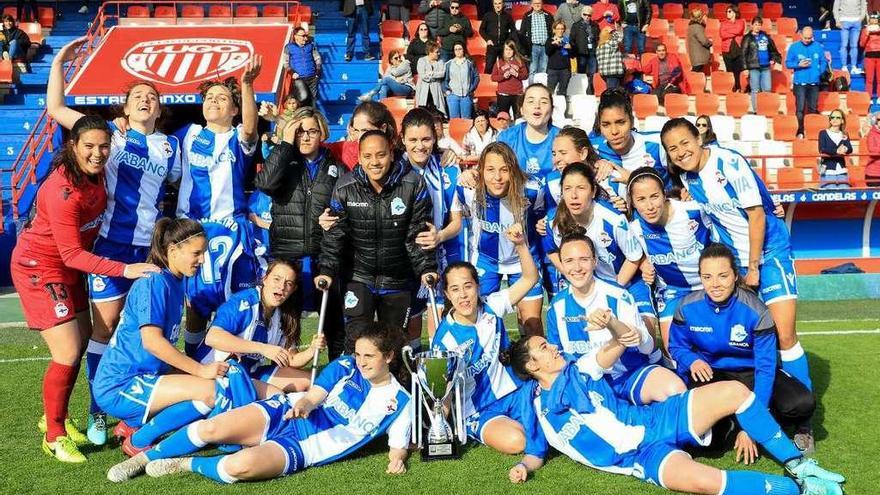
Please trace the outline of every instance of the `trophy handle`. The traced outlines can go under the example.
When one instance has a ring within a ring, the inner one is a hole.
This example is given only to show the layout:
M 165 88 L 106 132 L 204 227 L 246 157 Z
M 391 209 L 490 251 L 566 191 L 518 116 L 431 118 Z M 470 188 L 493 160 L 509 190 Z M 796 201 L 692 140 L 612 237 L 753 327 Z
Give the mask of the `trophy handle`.
M 413 369 L 412 364 L 411 364 L 414 359 L 412 346 L 406 345 L 401 350 L 401 355 L 403 363 L 407 370 L 412 374 L 416 373 Z
M 456 418 L 456 425 L 460 443 L 464 446 L 467 442 L 467 434 L 465 430 L 462 400 L 462 380 L 457 380 L 455 384 Z

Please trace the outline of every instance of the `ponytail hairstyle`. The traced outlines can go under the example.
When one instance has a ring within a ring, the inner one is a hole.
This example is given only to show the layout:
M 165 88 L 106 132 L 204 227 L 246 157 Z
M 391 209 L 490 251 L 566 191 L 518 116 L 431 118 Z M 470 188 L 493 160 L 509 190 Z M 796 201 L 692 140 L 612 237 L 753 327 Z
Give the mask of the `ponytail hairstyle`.
M 633 186 L 637 183 L 652 181 L 656 183 L 663 194 L 665 199 L 669 197 L 664 189 L 665 185 L 663 179 L 659 174 L 655 168 L 648 166 L 644 166 L 632 171 L 632 172 L 627 183 L 627 203 L 630 214 L 635 210 L 633 202 L 632 193 Z
M 592 199 L 594 203 L 600 199 L 607 199 L 609 194 L 599 185 L 593 167 L 582 162 L 578 162 L 569 165 L 562 171 L 560 184 L 564 184 L 567 177 L 574 175 L 579 175 L 585 178 L 593 190 L 593 197 Z M 577 222 L 563 198 L 557 207 L 556 215 L 553 221 L 553 226 L 557 228 L 563 237 L 567 234 L 583 228 Z
M 628 93 L 622 88 L 605 89 L 600 97 L 593 129 L 594 134 L 601 134 L 601 117 L 604 111 L 608 109 L 616 108 L 622 111 L 629 120 L 631 127 L 635 128 L 635 119 L 631 99 Z
M 699 273 L 702 275 L 701 267 L 704 260 L 720 258 L 727 259 L 736 278 L 736 287 L 746 288 L 739 270 L 739 266 L 735 256 L 731 249 L 726 245 L 719 243 L 709 243 L 700 254 L 698 265 L 700 269 Z
M 75 152 L 75 148 L 83 134 L 92 130 L 98 130 L 103 131 L 108 135 L 108 145 L 109 140 L 112 136 L 112 132 L 106 121 L 102 117 L 86 115 L 79 118 L 71 128 L 69 138 L 62 148 L 56 152 L 51 161 L 50 166 L 51 170 L 60 169 L 65 178 L 76 188 L 82 186 L 88 175 L 81 169 Z
M 439 141 L 442 136 L 438 136 L 435 127 L 435 117 L 430 110 L 424 107 L 416 107 L 407 112 L 402 120 L 399 138 L 401 152 L 405 152 L 404 136 L 407 129 L 415 127 L 420 127 L 425 126 L 429 128 L 434 139 L 434 143 L 431 155 L 438 155 L 440 152 L 438 145 Z
M 356 341 L 363 338 L 371 341 L 384 356 L 394 355 L 389 365 L 389 371 L 405 389 L 409 390 L 409 374 L 403 365 L 402 349 L 406 342 L 406 338 L 402 327 L 381 321 L 371 322 L 364 322 L 356 321 L 349 324 L 347 331 L 348 335 L 346 350 L 348 354 L 353 353 Z
M 668 133 L 678 128 L 683 128 L 691 134 L 693 138 L 700 142 L 700 135 L 698 130 L 695 125 L 688 120 L 682 117 L 679 117 L 668 120 L 663 126 L 661 130 L 661 143 L 667 155 L 667 169 L 670 176 L 676 179 L 678 179 L 685 171 L 673 163 L 672 159 L 669 156 L 665 144 L 663 144 L 663 137 Z
M 583 162 L 589 165 L 594 165 L 600 158 L 593 146 L 586 131 L 580 128 L 573 126 L 566 126 L 558 132 L 556 138 L 563 137 L 570 139 L 578 151 L 587 150 L 587 156 Z
M 299 346 L 301 338 L 301 324 L 302 306 L 300 298 L 296 297 L 296 293 L 292 293 L 279 307 L 281 318 L 281 330 L 283 338 L 284 347 L 289 348 Z M 275 259 L 269 263 L 265 271 L 267 277 L 271 274 L 274 269 L 279 266 L 283 266 L 290 269 L 294 272 L 297 285 L 300 283 L 301 278 L 300 273 L 292 263 L 282 259 Z
M 489 144 L 485 147 L 479 159 L 477 169 L 477 185 L 475 193 L 478 211 L 477 218 L 485 218 L 487 193 L 483 176 L 486 159 L 489 154 L 494 154 L 500 156 L 510 169 L 510 181 L 506 198 L 516 221 L 525 227 L 526 210 L 529 205 L 525 193 L 525 186 L 527 179 L 524 173 L 520 168 L 514 151 L 505 143 L 498 141 Z
M 168 249 L 173 245 L 179 245 L 193 238 L 206 236 L 204 229 L 200 223 L 194 220 L 183 218 L 169 218 L 165 217 L 157 221 L 154 228 L 151 243 L 149 256 L 147 261 L 154 264 L 163 269 L 168 269 Z
M 535 379 L 527 368 L 527 364 L 531 359 L 530 351 L 528 343 L 530 337 L 526 336 L 512 342 L 508 349 L 500 354 L 499 359 L 502 364 L 511 368 L 517 377 L 525 381 Z

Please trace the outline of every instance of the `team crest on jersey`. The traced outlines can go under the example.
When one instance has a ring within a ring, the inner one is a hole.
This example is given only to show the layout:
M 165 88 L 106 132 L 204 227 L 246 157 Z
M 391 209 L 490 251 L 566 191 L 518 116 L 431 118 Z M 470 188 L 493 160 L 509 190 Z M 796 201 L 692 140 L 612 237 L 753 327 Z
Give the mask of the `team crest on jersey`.
M 698 230 L 699 224 L 696 220 L 692 219 L 688 221 L 688 228 L 691 233 L 695 233 Z
M 165 159 L 166 158 L 170 158 L 173 154 L 173 150 L 171 144 L 166 141 L 162 143 L 162 153 Z
M 327 174 L 332 177 L 338 177 L 338 169 L 336 165 L 330 165 L 328 168 Z
M 357 296 L 355 295 L 353 291 L 347 291 L 344 298 L 344 305 L 345 309 L 351 309 L 357 306 L 359 300 Z
M 532 157 L 528 159 L 527 168 L 527 172 L 530 174 L 535 174 L 540 172 L 540 163 L 536 157 Z
M 654 167 L 656 163 L 656 162 L 652 155 L 647 153 L 643 155 L 644 165 L 650 167 Z
M 69 313 L 69 309 L 67 305 L 62 302 L 58 302 L 54 307 L 54 311 L 57 318 L 62 318 L 66 317 Z
M 726 178 L 720 170 L 716 170 L 715 174 L 716 178 L 716 180 L 719 184 L 723 186 L 727 184 L 727 180 Z
M 612 241 L 612 239 L 608 233 L 603 231 L 599 234 L 598 238 L 599 244 L 606 248 L 611 245 Z
M 747 338 L 747 333 L 745 328 L 742 324 L 738 324 L 731 327 L 730 340 L 734 342 L 742 342 Z
M 449 176 L 446 172 L 442 172 L 441 176 L 443 187 L 444 190 L 449 188 L 451 185 L 451 180 Z
M 95 276 L 92 281 L 92 287 L 93 291 L 98 292 L 102 292 L 106 288 L 106 284 L 103 276 Z
M 390 414 L 396 411 L 398 407 L 398 402 L 396 398 L 397 397 L 392 397 L 388 402 L 386 405 L 386 412 Z
M 250 305 L 248 301 L 246 300 L 241 300 L 239 306 L 239 311 L 244 311 L 250 308 Z
M 219 79 L 243 68 L 254 53 L 253 45 L 249 41 L 243 40 L 215 38 L 179 38 L 146 41 L 135 44 L 123 57 L 121 63 L 124 70 L 138 78 L 173 86 L 178 86 L 210 79 Z
M 391 212 L 393 216 L 402 215 L 406 210 L 406 205 L 400 197 L 395 197 L 391 203 Z

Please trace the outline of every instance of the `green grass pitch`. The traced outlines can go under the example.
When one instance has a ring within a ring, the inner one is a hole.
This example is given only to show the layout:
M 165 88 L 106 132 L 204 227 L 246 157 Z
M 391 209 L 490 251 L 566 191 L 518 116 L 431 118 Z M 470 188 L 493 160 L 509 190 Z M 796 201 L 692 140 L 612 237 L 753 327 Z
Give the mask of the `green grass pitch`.
M 354 458 L 275 481 L 222 486 L 195 475 L 184 475 L 158 480 L 142 477 L 119 486 L 105 479 L 107 469 L 124 458 L 118 447 L 83 448 L 89 459 L 85 465 L 63 465 L 42 454 L 36 422 L 41 412 L 40 386 L 48 352 L 38 335 L 11 322 L 22 321 L 16 298 L 1 298 L 0 307 L 0 494 L 198 494 L 239 493 L 327 495 L 331 494 L 432 494 L 499 493 L 507 495 L 544 493 L 553 494 L 658 494 L 666 491 L 631 479 L 590 470 L 560 455 L 552 456 L 546 466 L 524 485 L 514 486 L 507 481 L 507 471 L 519 458 L 500 454 L 480 445 L 467 448 L 462 460 L 422 463 L 415 455 L 408 463 L 408 474 L 396 477 L 383 474 L 387 461 L 384 436 Z M 845 474 L 847 494 L 869 495 L 880 493 L 880 473 L 878 459 L 880 440 L 880 357 L 880 305 L 875 301 L 802 303 L 799 308 L 799 331 L 808 354 L 819 404 L 815 420 L 818 460 L 829 469 Z M 71 407 L 72 415 L 84 422 L 87 406 L 87 388 L 82 376 L 75 389 Z M 697 458 L 725 470 L 736 468 L 731 451 Z M 782 468 L 762 455 L 754 469 L 780 474 Z M 313 316 L 304 322 L 309 332 L 314 331 L 315 323 Z

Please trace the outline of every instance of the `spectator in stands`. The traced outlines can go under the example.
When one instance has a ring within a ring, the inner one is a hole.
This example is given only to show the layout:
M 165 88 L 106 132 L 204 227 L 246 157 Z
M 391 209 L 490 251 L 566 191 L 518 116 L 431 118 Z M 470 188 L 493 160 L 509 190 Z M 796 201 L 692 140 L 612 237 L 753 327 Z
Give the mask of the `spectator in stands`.
M 692 9 L 690 15 L 690 21 L 688 27 L 686 42 L 687 50 L 692 67 L 692 72 L 704 72 L 705 66 L 711 62 L 711 48 L 713 44 L 712 40 L 708 39 L 705 32 L 705 13 L 700 9 Z
M 408 0 L 386 0 L 387 10 L 387 19 L 392 20 L 399 20 L 403 22 L 404 36 L 405 38 L 409 38 L 412 34 L 408 32 L 408 24 L 410 20 L 410 7 L 412 2 Z
M 495 118 L 497 126 L 497 129 L 499 133 L 504 130 L 510 127 L 512 120 L 510 115 L 507 111 L 502 111 L 497 114 Z
M 547 85 L 551 94 L 566 95 L 571 75 L 571 60 L 573 56 L 569 38 L 565 33 L 565 23 L 560 20 L 554 22 L 553 27 L 553 33 L 552 37 L 548 39 L 545 48 L 548 59 L 547 80 Z
M 38 22 L 39 17 L 38 12 L 38 4 L 37 0 L 18 0 L 16 8 L 16 18 L 23 21 L 28 20 L 32 22 Z M 57 4 L 56 5 L 56 12 L 59 11 Z M 28 16 L 26 11 L 30 11 Z
M 819 5 L 818 9 L 817 24 L 819 29 L 824 30 L 830 30 L 835 26 L 835 21 L 831 7 L 834 2 L 828 1 L 823 1 L 821 5 Z
M 522 20 L 519 35 L 521 44 L 524 48 L 525 52 L 530 55 L 530 64 L 529 68 L 530 78 L 530 82 L 534 74 L 546 72 L 547 64 L 547 58 L 545 48 L 546 41 L 550 37 L 552 30 L 552 16 L 543 9 L 543 0 L 531 0 L 531 4 L 532 10 L 527 13 Z
M 594 94 L 593 83 L 592 79 L 597 70 L 596 49 L 599 37 L 599 27 L 591 18 L 593 10 L 591 6 L 584 6 L 581 12 L 581 18 L 572 25 L 570 33 L 570 42 L 577 61 L 577 71 L 578 73 L 587 75 L 587 88 L 586 93 L 590 95 Z
M 446 116 L 446 107 L 442 84 L 445 78 L 445 65 L 440 59 L 440 49 L 438 44 L 432 40 L 426 43 L 427 55 L 418 61 L 418 69 L 419 77 L 415 89 L 415 105 L 422 107 L 434 107 Z
M 449 0 L 420 0 L 419 10 L 423 15 L 431 37 L 436 38 L 440 29 L 442 28 L 445 19 L 449 14 Z
M 382 79 L 374 89 L 364 94 L 360 98 L 361 101 L 366 101 L 376 97 L 380 100 L 390 96 L 396 96 L 411 97 L 415 89 L 412 71 L 409 62 L 405 57 L 402 50 L 398 49 L 392 49 L 388 55 L 388 67 Z
M 358 29 L 360 29 L 361 41 L 364 52 L 364 60 L 368 61 L 375 60 L 375 56 L 371 52 L 371 48 L 369 23 L 369 19 L 373 12 L 373 5 L 372 0 L 341 0 L 342 13 L 346 20 L 346 26 L 347 30 L 345 60 L 347 62 L 352 60 L 354 53 L 355 35 Z
M 358 162 L 359 156 L 359 141 L 364 132 L 371 130 L 379 130 L 383 132 L 392 140 L 397 139 L 397 125 L 393 116 L 385 105 L 372 101 L 367 101 L 359 104 L 355 109 L 348 123 L 346 140 L 327 145 L 335 159 L 344 164 L 347 170 L 351 171 Z
M 577 0 L 567 0 L 559 5 L 554 16 L 554 22 L 562 21 L 565 26 L 565 36 L 570 36 L 570 31 L 573 24 L 580 20 L 582 11 L 584 6 Z
M 634 43 L 635 44 L 637 57 L 645 52 L 645 47 L 648 27 L 652 19 L 652 12 L 650 4 L 648 0 L 618 0 L 619 4 L 619 10 L 622 17 L 622 24 L 624 31 L 624 54 L 631 54 Z
M 437 141 L 437 147 L 441 154 L 441 164 L 444 166 L 457 163 L 459 158 L 465 155 L 465 151 L 461 144 L 449 136 L 446 130 L 446 124 L 448 124 L 448 120 L 445 115 L 437 111 L 432 111 L 434 122 L 434 128 Z
M 859 44 L 864 50 L 865 91 L 870 95 L 872 99 L 877 97 L 878 91 L 876 91 L 874 86 L 875 80 L 880 86 L 880 12 L 875 11 L 870 14 L 867 25 L 862 31 L 860 37 Z
M 300 87 L 299 91 L 301 95 L 304 88 L 310 93 L 310 99 L 304 102 L 306 106 L 314 106 L 317 101 L 317 85 L 322 69 L 322 60 L 313 39 L 309 38 L 307 30 L 301 26 L 294 29 L 294 41 L 288 44 L 285 49 L 283 62 L 285 69 L 289 70 L 296 86 Z
M 471 118 L 473 105 L 474 92 L 477 88 L 480 81 L 478 72 L 474 63 L 467 55 L 464 43 L 458 42 L 453 46 L 454 57 L 445 63 L 445 77 L 442 84 L 445 95 L 448 110 L 447 114 L 449 118 Z
M 846 130 L 846 121 L 843 111 L 836 109 L 829 114 L 829 127 L 820 131 L 818 137 L 819 151 L 821 155 L 819 168 L 820 184 L 821 188 L 835 189 L 848 187 L 848 172 L 846 164 L 846 155 L 853 154 L 853 147 Z
M 710 117 L 704 114 L 697 117 L 695 124 L 700 136 L 700 142 L 701 146 L 716 145 L 719 143 L 713 129 Z
M 497 59 L 501 55 L 505 44 L 508 40 L 515 39 L 516 33 L 515 23 L 510 13 L 504 9 L 504 0 L 493 0 L 493 10 L 482 17 L 482 22 L 479 29 L 479 34 L 486 42 L 486 57 L 485 74 L 492 74 Z
M 740 18 L 739 9 L 736 4 L 732 4 L 727 7 L 726 14 L 726 18 L 720 25 L 721 51 L 725 66 L 725 70 L 733 74 L 734 78 L 734 87 L 733 89 L 736 93 L 741 91 L 740 73 L 743 71 L 742 54 L 742 50 L 743 36 L 745 32 L 745 22 Z
M 621 19 L 619 10 L 616 4 L 610 3 L 610 0 L 598 0 L 593 6 L 592 20 L 597 23 L 600 30 L 609 27 L 614 27 Z
M 853 74 L 861 74 L 862 70 L 858 66 L 858 44 L 859 36 L 862 26 L 862 22 L 867 18 L 867 7 L 866 0 L 835 0 L 833 6 L 833 12 L 836 19 L 841 30 L 840 41 L 840 59 L 843 70 L 849 70 Z M 851 70 L 847 67 L 847 52 L 849 55 L 849 62 Z
M 761 17 L 756 17 L 751 21 L 750 31 L 742 39 L 742 58 L 745 69 L 749 71 L 749 84 L 753 109 L 756 109 L 757 92 L 767 92 L 772 90 L 771 70 L 774 63 L 781 63 L 781 55 L 771 37 L 762 30 L 763 21 Z
M 620 30 L 607 27 L 600 32 L 597 54 L 598 71 L 605 82 L 608 89 L 612 89 L 621 86 L 623 78 L 625 74 L 625 67 L 623 63 L 623 57 L 620 47 L 622 40 L 622 35 Z
M 268 157 L 272 149 L 282 138 L 282 132 L 286 123 L 293 115 L 296 110 L 302 105 L 299 100 L 296 94 L 292 92 L 285 97 L 280 111 L 272 102 L 261 102 L 257 115 L 270 123 L 270 132 L 265 132 L 261 137 L 261 145 L 262 155 L 264 158 Z
M 452 0 L 449 5 L 449 15 L 445 17 L 438 33 L 441 40 L 441 60 L 445 62 L 451 59 L 454 55 L 454 47 L 457 43 L 466 46 L 467 38 L 471 37 L 474 33 L 469 19 L 461 13 L 459 0 Z
M 493 142 L 497 139 L 498 131 L 494 129 L 489 121 L 488 113 L 481 109 L 477 109 L 474 113 L 473 124 L 471 128 L 464 137 L 462 144 L 465 153 L 463 159 L 466 161 L 475 163 L 487 145 Z
M 10 60 L 25 60 L 30 46 L 31 41 L 26 33 L 18 27 L 15 18 L 8 14 L 2 16 L 2 31 L 0 31 L 0 48 L 2 48 L 2 53 L 3 59 Z
M 867 150 L 860 150 L 861 154 L 867 151 L 871 156 L 868 157 L 868 162 L 865 169 L 865 177 L 867 186 L 872 187 L 880 187 L 880 112 L 875 112 L 870 116 L 871 127 L 867 137 Z
M 684 69 L 677 54 L 673 54 L 669 53 L 665 44 L 661 43 L 656 48 L 656 57 L 652 59 L 642 67 L 643 71 L 646 75 L 650 75 L 649 83 L 653 85 L 655 94 L 658 96 L 659 103 L 663 104 L 666 93 L 682 93 L 686 94 L 690 93 L 690 88 L 687 80 L 684 74 Z
M 424 23 L 420 23 L 417 29 L 417 32 L 410 41 L 406 51 L 406 57 L 409 62 L 411 68 L 414 72 L 414 75 L 418 74 L 417 66 L 419 59 L 427 55 L 426 44 L 429 40 L 432 40 L 428 26 Z
M 805 114 L 812 114 L 817 113 L 819 86 L 821 74 L 827 70 L 830 64 L 830 53 L 825 53 L 822 45 L 814 40 L 813 27 L 806 26 L 801 31 L 801 39 L 789 46 L 785 62 L 786 68 L 793 70 L 793 90 L 796 100 L 796 111 L 798 122 L 798 137 L 803 138 L 804 127 L 803 123 Z
M 495 65 L 491 76 L 492 80 L 498 83 L 497 89 L 496 112 L 506 112 L 511 111 L 515 118 L 519 118 L 519 110 L 516 99 L 523 93 L 523 81 L 527 79 L 529 73 L 524 60 L 519 53 L 513 40 L 507 40 L 504 45 L 501 60 Z

